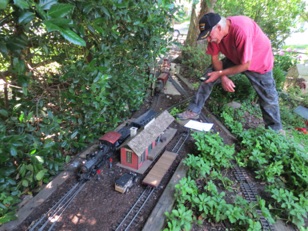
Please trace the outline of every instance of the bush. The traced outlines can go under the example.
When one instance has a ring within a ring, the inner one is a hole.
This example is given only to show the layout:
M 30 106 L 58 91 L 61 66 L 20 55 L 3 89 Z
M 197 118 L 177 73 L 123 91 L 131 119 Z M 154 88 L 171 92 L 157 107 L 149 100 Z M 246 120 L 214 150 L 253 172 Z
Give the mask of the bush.
M 186 69 L 190 77 L 200 78 L 204 73 L 206 69 L 211 63 L 210 56 L 206 54 L 205 53 L 205 47 L 202 46 L 204 45 L 198 45 L 197 47 L 185 46 L 182 49 L 182 55 L 183 57 L 182 64 Z

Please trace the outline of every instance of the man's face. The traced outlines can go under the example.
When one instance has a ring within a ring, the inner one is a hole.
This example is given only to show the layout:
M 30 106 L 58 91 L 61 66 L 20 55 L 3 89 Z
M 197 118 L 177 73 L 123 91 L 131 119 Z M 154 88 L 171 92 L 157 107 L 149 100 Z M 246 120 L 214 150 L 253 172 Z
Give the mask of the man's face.
M 220 25 L 216 25 L 211 31 L 208 37 L 207 36 L 207 41 L 210 42 L 216 43 L 219 44 L 221 40 L 221 29 Z

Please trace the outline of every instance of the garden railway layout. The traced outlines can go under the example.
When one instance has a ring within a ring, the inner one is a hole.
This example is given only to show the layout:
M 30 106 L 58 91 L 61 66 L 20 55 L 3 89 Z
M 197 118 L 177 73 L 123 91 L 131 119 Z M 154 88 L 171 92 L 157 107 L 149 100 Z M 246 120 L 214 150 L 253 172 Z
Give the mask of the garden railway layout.
M 170 210 L 174 201 L 172 193 L 174 185 L 180 180 L 180 177 L 185 175 L 185 168 L 181 162 L 187 153 L 194 153 L 195 146 L 191 138 L 183 140 L 183 134 L 188 135 L 187 130 L 180 121 L 175 121 L 169 126 L 177 132 L 173 134 L 174 138 L 169 140 L 166 146 L 166 150 L 161 158 L 166 158 L 170 160 L 169 164 L 162 170 L 157 172 L 154 164 L 152 170 L 144 170 L 144 174 L 139 177 L 127 193 L 119 193 L 114 188 L 115 181 L 120 178 L 123 174 L 131 171 L 131 169 L 121 166 L 119 154 L 113 154 L 113 160 L 112 167 L 108 164 L 103 164 L 101 168 L 99 179 L 94 178 L 89 180 L 82 186 L 82 190 L 74 197 L 63 213 L 57 217 L 57 221 L 51 230 L 126 230 L 126 228 L 119 228 L 128 213 L 140 199 L 145 191 L 148 193 L 147 202 L 142 204 L 142 210 L 136 213 L 137 220 L 134 221 L 132 230 L 159 230 L 163 229 L 164 223 L 164 212 Z M 0 230 L 35 230 L 34 225 L 41 216 L 49 211 L 67 191 L 71 187 L 76 183 L 75 174 L 72 162 L 65 172 L 61 173 L 56 179 L 49 184 L 35 197 L 21 208 L 19 212 L 19 220 L 7 224 L 1 227 Z M 179 94 L 179 86 L 168 81 L 165 90 L 169 92 L 168 96 L 160 92 L 156 97 L 149 97 L 143 106 L 133 117 L 137 117 L 146 111 L 150 108 L 161 112 L 175 106 L 180 102 L 187 102 L 188 96 L 193 94 L 193 90 L 189 89 L 179 78 L 175 80 L 181 87 L 186 89 L 186 95 Z M 234 138 L 220 122 L 204 108 L 203 117 L 214 124 L 213 129 L 221 134 L 226 144 L 233 144 Z M 256 192 L 247 179 L 251 179 L 240 170 L 236 169 L 234 174 L 241 183 L 241 187 L 245 198 L 255 200 Z M 224 230 L 229 224 L 216 224 L 205 223 L 203 227 L 194 227 L 193 230 L 219 230 Z M 294 230 L 284 224 L 276 224 L 275 227 L 268 224 L 266 220 L 262 218 L 261 222 L 265 230 Z M 81 156 L 91 152 L 97 147 L 96 143 L 82 153 Z M 152 181 L 151 174 L 159 180 L 155 183 L 151 183 Z M 147 185 L 154 186 L 156 190 L 147 190 Z M 184 145 L 177 150 L 173 150 L 179 143 Z M 169 93 L 173 91 L 177 92 L 173 95 Z M 167 186 L 169 182 L 173 186 Z M 161 159 L 157 158 L 159 164 Z

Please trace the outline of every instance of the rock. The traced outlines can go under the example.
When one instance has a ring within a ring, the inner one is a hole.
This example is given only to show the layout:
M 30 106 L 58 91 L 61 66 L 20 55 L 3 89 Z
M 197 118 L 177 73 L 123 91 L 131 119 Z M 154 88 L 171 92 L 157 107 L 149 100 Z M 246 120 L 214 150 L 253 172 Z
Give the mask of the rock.
M 22 202 L 19 203 L 18 207 L 21 208 L 22 207 L 30 201 L 33 197 L 32 195 L 27 195 L 23 198 Z
M 227 106 L 232 108 L 237 109 L 241 107 L 241 104 L 237 102 L 233 101 L 229 103 L 228 102 Z

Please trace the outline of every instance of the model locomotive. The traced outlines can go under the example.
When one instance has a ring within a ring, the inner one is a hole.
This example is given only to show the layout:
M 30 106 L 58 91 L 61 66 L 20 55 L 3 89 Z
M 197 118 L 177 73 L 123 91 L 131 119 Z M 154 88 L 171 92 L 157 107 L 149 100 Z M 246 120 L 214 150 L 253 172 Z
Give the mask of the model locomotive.
M 157 113 L 154 110 L 150 109 L 148 111 L 140 116 L 117 131 L 111 131 L 103 135 L 99 140 L 99 150 L 92 153 L 86 155 L 86 159 L 80 166 L 77 171 L 77 179 L 80 181 L 84 181 L 88 180 L 92 177 L 97 174 L 97 170 L 103 165 L 120 146 L 123 143 L 130 137 L 132 129 L 138 130 L 142 128 L 147 124 L 153 119 L 155 118 Z

